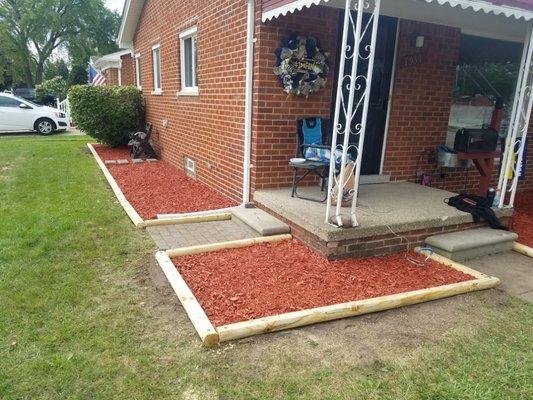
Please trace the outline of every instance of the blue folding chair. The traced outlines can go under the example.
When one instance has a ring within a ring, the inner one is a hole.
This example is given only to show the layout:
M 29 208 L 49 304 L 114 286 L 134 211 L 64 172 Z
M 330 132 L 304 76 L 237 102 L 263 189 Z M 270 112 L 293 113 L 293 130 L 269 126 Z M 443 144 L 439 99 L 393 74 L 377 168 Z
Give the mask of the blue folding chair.
M 305 159 L 303 163 L 291 162 L 288 165 L 293 169 L 292 192 L 291 197 L 295 197 L 316 202 L 323 202 L 327 200 L 327 192 L 323 197 L 317 198 L 306 197 L 298 194 L 298 186 L 300 182 L 310 174 L 318 175 L 321 180 L 321 192 L 325 192 L 325 186 L 326 180 L 329 174 L 329 154 L 330 148 L 327 133 L 330 127 L 329 120 L 323 119 L 319 117 L 312 117 L 298 120 L 297 125 L 298 143 L 295 158 Z M 328 154 L 327 158 L 324 156 Z

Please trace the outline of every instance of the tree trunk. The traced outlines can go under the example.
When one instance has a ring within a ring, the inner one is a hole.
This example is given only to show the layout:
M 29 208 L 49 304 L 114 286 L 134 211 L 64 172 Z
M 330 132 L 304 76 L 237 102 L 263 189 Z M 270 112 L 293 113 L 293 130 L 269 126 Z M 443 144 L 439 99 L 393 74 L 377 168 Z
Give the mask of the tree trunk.
M 25 83 L 28 88 L 32 88 L 34 87 L 34 83 L 30 65 L 25 65 L 23 68 Z
M 44 64 L 44 60 L 39 60 L 36 67 L 35 80 L 35 85 L 37 85 L 42 84 L 43 78 Z

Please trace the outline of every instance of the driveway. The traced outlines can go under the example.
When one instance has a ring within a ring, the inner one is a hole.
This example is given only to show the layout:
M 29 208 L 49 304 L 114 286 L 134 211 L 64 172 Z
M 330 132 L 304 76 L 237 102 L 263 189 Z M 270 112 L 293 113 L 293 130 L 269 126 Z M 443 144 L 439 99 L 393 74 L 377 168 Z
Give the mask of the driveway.
M 32 137 L 36 137 L 41 136 L 34 132 L 0 132 L 0 139 L 15 138 Z M 53 134 L 49 137 L 66 136 L 68 137 L 73 136 L 82 136 L 85 134 L 75 128 L 71 128 L 67 130 L 68 131 Z

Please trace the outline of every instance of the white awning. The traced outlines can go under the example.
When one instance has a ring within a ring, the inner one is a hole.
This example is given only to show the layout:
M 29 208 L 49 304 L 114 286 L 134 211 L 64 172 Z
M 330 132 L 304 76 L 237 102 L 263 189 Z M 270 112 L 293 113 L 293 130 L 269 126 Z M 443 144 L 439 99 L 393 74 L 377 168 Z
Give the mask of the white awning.
M 464 10 L 473 10 L 471 11 L 504 16 L 509 18 L 522 19 L 525 21 L 529 21 L 533 19 L 533 11 L 525 9 L 503 5 L 495 4 L 488 1 L 476 0 L 414 0 L 410 2 L 415 8 L 417 2 L 436 3 L 455 8 L 460 8 Z M 331 3 L 332 6 L 339 7 L 345 3 L 343 1 L 335 0 L 296 0 L 292 2 L 272 9 L 267 11 L 263 12 L 262 17 L 263 22 L 303 9 L 305 7 L 309 7 L 323 3 Z M 383 3 L 387 3 L 385 0 Z M 390 6 L 386 8 L 392 8 Z

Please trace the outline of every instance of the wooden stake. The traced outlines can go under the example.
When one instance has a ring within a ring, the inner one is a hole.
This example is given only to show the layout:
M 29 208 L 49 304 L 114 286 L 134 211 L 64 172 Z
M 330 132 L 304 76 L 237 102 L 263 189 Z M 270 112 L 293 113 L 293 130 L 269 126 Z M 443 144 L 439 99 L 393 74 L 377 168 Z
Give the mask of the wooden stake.
M 499 284 L 499 278 L 487 277 L 448 285 L 375 298 L 356 301 L 294 312 L 226 325 L 217 327 L 220 342 L 243 338 L 254 335 L 287 329 L 338 319 L 391 309 L 452 296 L 464 293 L 491 288 Z
M 160 251 L 156 253 L 156 258 L 161 268 L 175 292 L 188 316 L 201 339 L 204 346 L 215 346 L 219 341 L 219 335 L 209 320 L 207 316 L 188 286 L 179 273 L 177 269 L 170 259 L 164 251 Z
M 278 235 L 245 239 L 211 244 L 201 245 L 167 250 L 166 253 L 169 257 L 176 257 L 195 254 L 217 251 L 227 249 L 247 247 L 257 244 L 283 241 L 292 239 L 292 235 L 288 234 L 284 234 Z
M 206 222 L 227 220 L 231 220 L 233 214 L 226 212 L 220 213 L 205 215 L 188 216 L 172 218 L 164 218 L 160 219 L 148 220 L 144 221 L 144 226 L 151 226 L 174 225 L 192 223 Z
M 144 227 L 144 221 L 129 202 L 126 198 L 118 185 L 106 166 L 97 153 L 92 144 L 88 143 L 87 142 L 87 146 L 90 150 L 97 162 L 105 177 L 118 200 L 128 216 L 136 227 Z
M 513 250 L 529 257 L 533 257 L 533 248 L 517 242 L 514 242 L 513 249 Z

